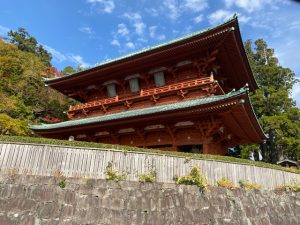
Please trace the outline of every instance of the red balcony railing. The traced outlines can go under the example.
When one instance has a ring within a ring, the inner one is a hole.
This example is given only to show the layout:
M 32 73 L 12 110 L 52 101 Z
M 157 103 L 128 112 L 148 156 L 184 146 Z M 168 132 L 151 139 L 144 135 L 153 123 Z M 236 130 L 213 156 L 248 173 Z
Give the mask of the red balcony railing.
M 87 109 L 104 106 L 110 104 L 117 103 L 134 100 L 135 99 L 143 97 L 155 95 L 183 89 L 199 86 L 212 83 L 215 82 L 213 76 L 208 77 L 199 79 L 191 80 L 174 84 L 168 85 L 162 87 L 144 90 L 141 90 L 139 95 L 135 96 L 120 98 L 118 96 L 110 98 L 103 99 L 89 102 L 87 103 L 81 104 L 74 106 L 70 106 L 69 110 L 69 114 L 71 112 L 80 111 L 84 109 L 86 110 Z
M 119 101 L 119 97 L 117 96 L 115 96 L 115 97 L 103 99 L 95 101 L 92 101 L 87 103 L 81 104 L 74 106 L 70 106 L 69 111 L 75 111 L 87 108 L 95 107 L 108 104 L 112 103 L 117 102 Z
M 165 86 L 157 88 L 150 89 L 146 90 L 141 90 L 140 92 L 140 96 L 146 96 L 153 95 L 166 92 L 183 89 L 197 86 L 210 83 L 214 81 L 213 76 L 209 77 L 198 79 L 178 83 Z

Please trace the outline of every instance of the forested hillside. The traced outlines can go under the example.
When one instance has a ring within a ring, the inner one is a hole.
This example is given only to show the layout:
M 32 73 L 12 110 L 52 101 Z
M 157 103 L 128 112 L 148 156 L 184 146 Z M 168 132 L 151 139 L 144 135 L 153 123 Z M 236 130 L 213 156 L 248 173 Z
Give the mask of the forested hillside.
M 21 28 L 17 32 L 10 31 L 6 40 L 0 40 L 0 133 L 3 135 L 19 135 L 28 136 L 32 135 L 31 131 L 27 128 L 29 123 L 41 123 L 59 122 L 66 119 L 64 114 L 72 100 L 68 99 L 57 92 L 49 88 L 44 86 L 43 77 L 52 77 L 75 72 L 72 67 L 66 67 L 61 73 L 51 66 L 51 54 L 44 49 L 35 38 L 31 36 L 25 29 Z M 257 152 L 261 150 L 265 161 L 271 162 L 275 162 L 282 157 L 287 157 L 296 160 L 300 160 L 300 112 L 299 108 L 295 107 L 295 102 L 290 97 L 290 93 L 293 86 L 297 80 L 295 80 L 295 75 L 289 68 L 285 68 L 279 65 L 278 59 L 274 55 L 274 50 L 268 47 L 264 40 L 258 39 L 254 44 L 250 41 L 245 42 L 245 48 L 255 77 L 260 89 L 251 95 L 253 106 L 257 116 L 264 130 L 268 137 L 265 144 L 261 145 L 250 145 L 237 147 L 236 153 L 239 157 L 248 158 L 250 152 Z
M 32 37 L 22 28 L 17 32 L 9 32 L 8 37 L 6 41 L 0 39 L 0 118 L 1 134 L 10 135 L 31 135 L 31 131 L 27 128 L 29 123 L 58 121 L 66 119 L 63 113 L 67 108 L 68 102 L 66 98 L 52 89 L 45 87 L 43 81 L 43 77 L 49 76 L 53 76 L 55 71 L 50 65 L 51 55 Z

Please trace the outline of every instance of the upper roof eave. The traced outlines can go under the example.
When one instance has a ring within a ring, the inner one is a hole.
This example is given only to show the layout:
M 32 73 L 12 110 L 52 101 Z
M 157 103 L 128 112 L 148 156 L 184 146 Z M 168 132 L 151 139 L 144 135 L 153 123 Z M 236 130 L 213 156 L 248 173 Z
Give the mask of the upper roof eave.
M 228 24 L 232 24 L 236 27 L 238 28 L 238 22 L 236 14 L 234 14 L 233 17 L 223 23 L 216 26 L 212 27 L 196 32 L 190 34 L 173 40 L 143 49 L 136 52 L 125 55 L 108 61 L 105 61 L 91 68 L 86 69 L 82 71 L 61 77 L 51 78 L 44 78 L 44 82 L 49 85 L 62 81 L 69 80 L 67 79 L 78 77 L 82 75 L 87 73 L 92 72 L 101 68 L 107 67 L 117 63 L 120 63 L 126 60 L 129 60 L 135 57 L 138 57 L 144 54 L 153 52 L 158 50 L 164 47 L 170 46 L 176 43 L 178 43 L 182 41 L 185 41 L 194 37 L 203 35 L 214 30 L 220 29 L 220 28 L 228 26 Z M 252 69 L 249 66 L 250 70 Z

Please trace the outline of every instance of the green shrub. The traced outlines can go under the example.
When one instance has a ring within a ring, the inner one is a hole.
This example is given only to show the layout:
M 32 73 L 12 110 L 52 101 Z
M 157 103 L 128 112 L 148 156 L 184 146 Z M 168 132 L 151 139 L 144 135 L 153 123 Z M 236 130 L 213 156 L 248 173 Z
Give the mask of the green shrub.
M 105 178 L 108 180 L 121 181 L 126 179 L 127 175 L 127 174 L 123 172 L 121 174 L 118 170 L 114 169 L 113 170 L 112 164 L 113 163 L 109 162 L 106 168 L 105 174 L 106 176 Z
M 150 172 L 143 174 L 139 175 L 139 182 L 144 182 L 142 183 L 149 182 L 155 182 L 156 178 L 156 172 L 154 171 L 150 171 Z
M 240 180 L 239 183 L 241 188 L 245 189 L 246 190 L 260 190 L 262 187 L 262 185 L 252 182 L 245 180 Z
M 236 189 L 237 187 L 235 184 L 228 179 L 226 178 L 222 178 L 221 180 L 217 181 L 217 186 L 232 190 Z
M 204 174 L 201 172 L 200 167 L 197 166 L 193 168 L 192 169 L 189 175 L 178 177 L 175 178 L 176 184 L 192 185 L 196 185 L 197 186 L 202 190 L 207 190 L 209 184 Z

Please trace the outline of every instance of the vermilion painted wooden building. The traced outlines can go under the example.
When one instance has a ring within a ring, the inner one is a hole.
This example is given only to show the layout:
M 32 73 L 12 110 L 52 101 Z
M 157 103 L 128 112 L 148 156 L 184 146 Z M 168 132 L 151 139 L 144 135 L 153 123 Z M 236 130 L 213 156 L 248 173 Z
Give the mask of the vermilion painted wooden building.
M 51 138 L 68 139 L 71 135 L 77 140 L 119 144 L 167 150 L 199 152 L 214 154 L 225 154 L 226 148 L 249 143 L 261 143 L 265 136 L 257 120 L 249 100 L 248 90 L 253 91 L 258 88 L 250 68 L 244 49 L 236 17 L 229 21 L 212 29 L 197 33 L 123 57 L 104 63 L 93 68 L 70 75 L 46 80 L 46 84 L 64 94 L 81 102 L 81 104 L 70 107 L 67 113 L 69 121 L 52 124 L 35 125 L 30 127 L 36 134 Z

